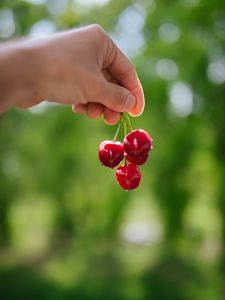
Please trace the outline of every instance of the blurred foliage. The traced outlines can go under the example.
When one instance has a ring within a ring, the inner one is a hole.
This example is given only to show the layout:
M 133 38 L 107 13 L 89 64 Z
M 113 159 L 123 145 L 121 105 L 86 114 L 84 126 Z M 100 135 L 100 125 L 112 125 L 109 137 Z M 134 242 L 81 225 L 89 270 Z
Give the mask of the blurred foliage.
M 144 128 L 153 135 L 155 147 L 149 162 L 142 168 L 143 178 L 141 188 L 131 192 L 123 192 L 115 182 L 114 170 L 108 170 L 100 166 L 97 156 L 97 149 L 100 142 L 113 136 L 116 129 L 105 125 L 102 120 L 94 121 L 72 113 L 70 107 L 52 106 L 43 105 L 26 111 L 12 109 L 0 117 L 0 300 L 33 299 L 75 299 L 166 300 L 225 300 L 225 115 L 225 11 L 224 0 L 160 0 L 114 1 L 0 0 L 0 37 L 2 42 L 23 35 L 39 36 L 66 29 L 92 23 L 100 23 L 134 62 L 143 85 L 146 99 L 146 110 L 140 118 L 132 120 L 134 127 Z

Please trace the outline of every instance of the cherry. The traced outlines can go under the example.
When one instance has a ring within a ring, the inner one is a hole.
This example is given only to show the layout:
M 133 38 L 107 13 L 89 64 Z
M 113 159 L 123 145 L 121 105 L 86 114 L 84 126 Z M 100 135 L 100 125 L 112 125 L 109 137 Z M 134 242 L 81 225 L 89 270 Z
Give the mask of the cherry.
M 143 156 L 136 158 L 133 157 L 128 155 L 129 154 L 125 154 L 125 157 L 127 161 L 133 164 L 138 165 L 143 165 L 146 161 L 148 159 L 149 153 L 148 153 Z
M 124 156 L 124 151 L 123 146 L 121 142 L 115 142 L 107 140 L 105 141 L 104 141 L 100 144 L 98 153 L 100 161 L 102 162 L 102 164 L 108 167 L 112 168 L 116 166 L 123 160 Z
M 124 150 L 128 155 L 134 158 L 139 158 L 144 156 L 150 151 L 152 144 L 152 139 L 150 135 L 145 131 L 141 129 L 136 129 L 130 133 L 125 137 L 123 142 Z
M 117 181 L 123 189 L 127 190 L 131 190 L 136 188 L 139 186 L 141 178 L 141 174 L 137 166 L 133 164 L 131 164 L 125 165 L 127 164 L 117 167 L 116 174 Z

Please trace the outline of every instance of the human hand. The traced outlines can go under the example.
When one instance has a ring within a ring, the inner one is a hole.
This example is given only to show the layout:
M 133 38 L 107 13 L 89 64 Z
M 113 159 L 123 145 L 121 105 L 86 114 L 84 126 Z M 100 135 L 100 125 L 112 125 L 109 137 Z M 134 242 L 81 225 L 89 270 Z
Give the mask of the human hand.
M 34 59 L 34 76 L 33 80 L 34 91 L 31 99 L 17 103 L 17 106 L 24 108 L 29 107 L 46 99 L 49 101 L 66 104 L 71 104 L 74 112 L 87 114 L 91 118 L 96 118 L 104 114 L 105 121 L 109 124 L 115 124 L 120 119 L 120 112 L 128 111 L 135 116 L 141 114 L 144 108 L 144 98 L 142 88 L 136 73 L 134 67 L 128 59 L 118 48 L 107 34 L 97 25 L 92 25 L 80 29 L 56 34 L 46 39 L 37 41 L 27 41 L 26 48 L 31 50 L 31 55 Z

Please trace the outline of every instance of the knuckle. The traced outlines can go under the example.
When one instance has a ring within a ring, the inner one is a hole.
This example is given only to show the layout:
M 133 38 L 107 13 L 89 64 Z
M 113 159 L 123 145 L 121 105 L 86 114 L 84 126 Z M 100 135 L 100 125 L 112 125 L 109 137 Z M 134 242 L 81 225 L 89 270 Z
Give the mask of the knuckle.
M 118 80 L 121 82 L 125 79 L 126 79 L 129 74 L 136 74 L 136 70 L 134 65 L 132 65 L 134 64 L 130 62 L 130 65 L 128 69 L 123 73 L 122 73 L 118 76 Z
M 99 52 L 104 53 L 103 48 L 104 50 L 106 43 L 107 45 L 108 37 L 107 35 L 101 26 L 97 24 L 94 24 L 89 26 L 89 38 L 92 43 L 93 47 Z
M 94 33 L 98 35 L 103 35 L 104 33 L 104 31 L 102 27 L 98 24 L 94 24 L 90 26 L 90 28 L 93 32 Z
M 129 63 L 131 64 L 130 67 L 130 73 L 132 73 L 136 74 L 136 69 L 133 63 Z

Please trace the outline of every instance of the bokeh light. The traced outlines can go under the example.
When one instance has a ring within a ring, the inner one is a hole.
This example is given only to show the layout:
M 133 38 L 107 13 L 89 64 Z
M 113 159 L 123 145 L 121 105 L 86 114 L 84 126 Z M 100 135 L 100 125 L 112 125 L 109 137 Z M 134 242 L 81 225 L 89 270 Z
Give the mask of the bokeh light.
M 160 27 L 158 32 L 161 39 L 168 43 L 172 43 L 176 42 L 179 38 L 181 34 L 179 27 L 172 23 L 163 23 Z
M 192 113 L 193 109 L 193 94 L 191 89 L 189 85 L 185 83 L 181 82 L 175 82 L 171 87 L 169 91 L 170 109 L 171 107 L 172 112 L 176 114 L 177 116 L 184 117 L 188 116 Z
M 13 13 L 10 9 L 2 9 L 4 10 L 0 10 L 0 38 L 1 38 L 5 39 L 10 37 L 14 34 L 16 27 L 15 28 L 15 23 Z

